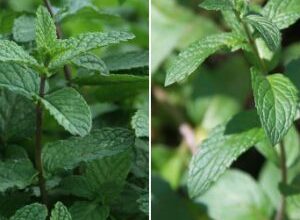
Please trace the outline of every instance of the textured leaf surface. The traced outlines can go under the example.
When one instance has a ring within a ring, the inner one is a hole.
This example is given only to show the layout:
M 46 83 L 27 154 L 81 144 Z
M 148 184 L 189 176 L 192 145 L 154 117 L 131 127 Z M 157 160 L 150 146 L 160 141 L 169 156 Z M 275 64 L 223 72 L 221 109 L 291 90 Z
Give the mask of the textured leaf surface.
M 89 107 L 84 99 L 75 89 L 71 88 L 65 88 L 45 96 L 44 99 L 41 99 L 42 103 L 44 104 L 45 108 L 49 110 L 50 114 L 56 119 L 59 124 L 72 134 L 75 135 L 85 136 L 90 132 L 92 124 L 91 113 Z
M 298 100 L 298 92 L 294 85 L 290 81 L 289 79 L 281 74 L 276 74 L 266 77 L 260 74 L 256 69 L 252 69 L 252 84 L 254 95 L 255 102 L 256 106 L 261 122 L 266 134 L 270 140 L 270 141 L 273 146 L 279 142 L 286 134 L 290 128 L 293 122 L 296 115 L 297 106 Z
M 140 106 L 138 110 L 133 117 L 131 122 L 132 126 L 135 130 L 136 136 L 139 137 L 148 137 L 149 135 L 149 114 L 148 116 L 149 107 L 148 100 Z
M 34 96 L 38 94 L 39 90 L 39 85 L 40 83 L 38 74 L 32 70 L 26 67 L 22 66 L 18 64 L 2 63 L 0 63 L 0 86 L 8 89 L 12 91 L 20 94 L 25 96 L 31 100 Z
M 68 210 L 61 202 L 57 202 L 55 205 L 54 209 L 52 210 L 50 220 L 72 220 L 71 214 L 70 214 Z
M 106 65 L 103 60 L 96 56 L 96 55 L 89 53 L 90 54 L 85 54 L 74 59 L 71 61 L 77 66 L 85 68 L 89 70 L 93 70 L 99 72 L 103 74 L 108 74 L 109 72 L 109 71 Z
M 200 7 L 204 8 L 208 10 L 229 10 L 233 9 L 233 5 L 231 0 L 206 0 L 200 4 Z
M 29 16 L 23 15 L 16 19 L 15 18 L 13 29 L 13 36 L 15 41 L 20 42 L 29 42 L 35 40 L 35 18 L 31 16 Z
M 67 170 L 71 169 L 75 167 L 81 162 L 86 162 L 101 158 L 107 156 L 111 156 L 118 153 L 122 152 L 128 149 L 134 145 L 134 137 L 131 132 L 125 129 L 114 128 L 105 128 L 103 129 L 94 131 L 90 134 L 83 138 L 78 138 L 76 137 L 65 140 L 55 142 L 47 144 L 43 151 L 42 155 L 45 169 L 49 172 L 55 172 L 61 170 Z
M 33 203 L 35 204 L 28 205 L 18 210 L 14 216 L 9 219 L 11 220 L 46 220 L 47 214 L 47 208 L 43 205 L 37 203 Z
M 249 219 L 271 219 L 272 207 L 268 198 L 264 193 L 262 189 L 255 181 L 252 177 L 240 171 L 236 170 L 230 170 L 223 175 L 209 191 L 202 196 L 196 200 L 200 202 L 208 207 L 208 211 L 209 215 L 212 219 L 233 220 Z M 220 199 L 220 195 L 225 198 L 227 199 Z
M 194 43 L 185 50 L 179 54 L 179 55 L 169 69 L 168 68 L 165 84 L 167 86 L 176 82 L 180 81 L 184 79 L 196 70 L 202 63 L 205 59 L 222 48 L 228 46 L 234 45 L 239 40 L 236 35 L 232 34 L 224 33 L 226 34 L 221 34 L 209 36 L 200 40 L 200 41 Z
M 50 14 L 46 8 L 42 6 L 40 6 L 37 11 L 36 26 L 36 41 L 38 49 L 43 53 L 51 51 L 53 47 L 55 47 L 57 43 L 56 27 L 52 18 Z
M 267 43 L 266 44 L 270 50 L 275 51 L 280 47 L 281 41 L 281 36 L 279 28 L 276 25 L 266 18 L 262 16 L 253 14 L 250 14 L 245 17 L 246 22 L 252 25 L 253 28 L 258 31 L 263 40 Z
M 0 61 L 3 62 L 15 62 L 20 64 L 24 64 L 36 67 L 39 66 L 36 60 L 31 56 L 21 47 L 12 41 L 4 40 L 0 40 L 0 49 L 1 47 L 0 54 Z
M 17 150 L 11 154 L 6 160 L 1 160 L 0 163 L 0 192 L 4 192 L 9 189 L 14 187 L 19 189 L 23 189 L 32 183 L 36 173 L 35 168 L 34 170 L 33 165 L 27 156 L 22 150 L 20 154 Z M 16 149 L 15 145 L 9 147 L 12 148 Z
M 0 135 L 3 141 L 13 140 L 15 141 L 24 138 L 31 137 L 35 130 L 35 107 L 33 103 L 29 100 L 24 97 L 3 89 L 0 93 Z
M 85 198 L 91 200 L 95 197 L 95 195 L 93 191 L 89 188 L 89 185 L 86 178 L 83 176 L 76 175 L 72 175 L 65 178 L 61 181 L 59 188 L 61 190 L 63 194 L 69 195 L 73 195 L 78 197 Z
M 263 10 L 264 15 L 269 18 L 269 19 L 281 29 L 284 29 L 295 23 L 300 17 L 300 2 L 297 0 L 269 0 Z
M 121 192 L 125 183 L 126 178 L 130 170 L 133 158 L 132 151 L 128 150 L 112 156 L 105 157 L 88 163 L 86 170 L 85 176 L 90 188 L 94 193 L 97 199 L 97 193 L 102 198 L 101 201 L 105 201 L 106 204 L 113 201 Z
M 149 52 L 143 51 L 140 51 L 136 52 L 130 52 L 122 54 L 118 54 L 108 57 L 104 58 L 104 60 L 108 67 L 110 71 L 127 70 L 138 68 L 142 68 L 148 66 L 148 64 Z
M 72 217 L 73 220 L 105 220 L 108 218 L 109 214 L 109 208 L 107 207 L 101 206 L 95 203 L 89 202 L 76 202 L 70 209 L 70 210 Z
M 76 57 L 84 53 L 86 53 L 94 49 L 114 44 L 117 44 L 124 41 L 127 41 L 134 38 L 134 35 L 124 32 L 108 32 L 106 33 L 97 32 L 93 33 L 86 33 L 69 39 L 64 42 L 66 49 L 61 52 L 54 57 L 49 64 L 49 68 L 52 69 L 59 68 L 65 64 L 69 63 Z
M 190 196 L 194 198 L 204 193 L 225 171 L 231 164 L 235 160 L 245 151 L 260 141 L 265 137 L 263 131 L 260 127 L 260 123 L 255 111 L 241 113 L 236 116 L 227 123 L 227 124 L 216 127 L 205 141 L 201 144 L 197 153 L 193 157 L 189 167 L 188 188 Z

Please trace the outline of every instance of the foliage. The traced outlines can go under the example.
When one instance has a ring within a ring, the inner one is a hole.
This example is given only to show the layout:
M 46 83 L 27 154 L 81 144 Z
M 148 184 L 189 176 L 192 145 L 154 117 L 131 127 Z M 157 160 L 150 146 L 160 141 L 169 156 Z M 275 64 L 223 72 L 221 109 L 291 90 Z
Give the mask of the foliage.
M 156 219 L 173 219 L 173 210 L 182 219 L 215 219 L 219 220 L 248 219 L 295 219 L 299 218 L 299 160 L 299 128 L 298 124 L 299 96 L 299 61 L 300 55 L 298 37 L 292 38 L 296 33 L 300 10 L 300 2 L 292 0 L 277 1 L 215 0 L 191 1 L 169 0 L 159 1 L 153 0 L 153 23 L 152 60 L 154 64 L 153 75 L 153 118 L 152 123 L 153 145 L 152 149 L 153 185 L 152 211 Z M 156 53 L 161 53 L 160 47 L 165 49 L 165 53 L 157 61 Z M 158 42 L 159 37 L 168 38 L 169 42 Z M 172 202 L 166 205 L 165 197 L 169 197 Z M 206 25 L 193 25 L 196 20 Z
M 148 219 L 148 213 L 148 101 L 148 30 L 147 20 L 148 2 L 143 0 L 113 1 L 92 0 L 52 1 L 29 0 L 23 1 L 8 0 L 0 2 L 0 140 L 0 219 L 23 220 L 61 220 Z

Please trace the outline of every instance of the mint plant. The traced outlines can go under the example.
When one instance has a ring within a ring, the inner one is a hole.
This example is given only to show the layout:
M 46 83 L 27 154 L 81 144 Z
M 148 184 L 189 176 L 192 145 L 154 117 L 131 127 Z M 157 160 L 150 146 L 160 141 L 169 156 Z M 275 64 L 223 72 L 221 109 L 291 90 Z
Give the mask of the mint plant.
M 64 32 L 67 19 L 93 19 L 105 23 L 106 16 L 119 25 L 123 22 L 132 25 L 131 21 L 123 21 L 118 15 L 100 8 L 97 2 L 85 1 L 63 1 L 53 6 L 49 0 L 42 2 L 31 1 L 32 5 L 19 5 L 20 9 L 11 1 L 2 4 L 5 9 L 0 11 L 1 15 L 9 12 L 13 15 L 7 29 L 1 28 L 0 51 L 0 170 L 0 219 L 56 220 L 107 219 L 146 219 L 148 215 L 148 57 L 147 48 L 134 43 L 135 34 L 118 30 L 89 32 L 83 31 L 68 38 Z M 78 27 L 73 25 L 67 30 L 76 31 Z M 133 3 L 128 3 L 128 7 L 135 7 Z M 139 5 L 147 7 L 146 2 Z M 36 9 L 35 14 L 30 13 Z M 3 17 L 0 22 L 5 22 Z
M 291 157 L 299 158 L 299 152 L 295 154 L 291 153 L 293 146 L 289 146 L 287 139 L 298 139 L 297 132 L 293 124 L 298 119 L 299 89 L 296 79 L 285 72 L 278 73 L 275 68 L 279 66 L 278 57 L 280 53 L 282 39 L 281 30 L 286 29 L 300 18 L 299 7 L 299 1 L 293 0 L 269 0 L 264 7 L 258 5 L 245 0 L 204 0 L 200 5 L 203 9 L 221 11 L 227 25 L 231 30 L 227 32 L 213 34 L 205 37 L 193 43 L 179 54 L 171 63 L 167 71 L 165 86 L 184 80 L 194 72 L 210 56 L 217 52 L 233 52 L 242 51 L 249 64 L 253 98 L 255 103 L 255 108 L 238 114 L 223 124 L 216 127 L 202 143 L 190 163 L 187 184 L 190 198 L 203 200 L 213 207 L 218 207 L 218 202 L 212 200 L 225 199 L 213 197 L 223 190 L 220 181 L 224 184 L 232 178 L 239 182 L 239 174 L 226 172 L 232 163 L 246 151 L 254 146 L 269 160 L 276 164 L 281 170 L 280 183 L 277 187 L 281 192 L 280 203 L 276 202 L 276 210 L 263 210 L 264 202 L 255 205 L 261 215 L 253 213 L 253 219 L 274 219 L 279 220 L 293 218 L 288 210 L 291 202 L 299 201 L 299 191 L 294 188 L 298 180 L 299 168 L 290 168 Z M 216 210 L 213 219 L 238 219 L 239 215 L 223 216 Z M 259 189 L 249 185 L 253 192 L 260 195 Z M 205 197 L 206 192 L 214 185 L 213 189 Z M 290 136 L 296 132 L 296 136 Z M 244 181 L 241 175 L 241 182 Z

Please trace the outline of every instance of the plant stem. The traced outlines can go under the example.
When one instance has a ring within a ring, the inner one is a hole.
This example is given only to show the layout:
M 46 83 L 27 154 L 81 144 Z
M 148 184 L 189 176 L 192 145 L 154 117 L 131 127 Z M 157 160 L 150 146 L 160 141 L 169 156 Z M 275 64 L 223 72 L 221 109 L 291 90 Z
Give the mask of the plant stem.
M 36 125 L 35 146 L 35 164 L 38 171 L 39 185 L 42 201 L 45 205 L 48 205 L 48 197 L 46 189 L 46 182 L 44 176 L 42 160 L 42 136 L 43 116 L 43 109 L 41 101 L 39 100 L 36 106 Z M 44 93 L 45 87 L 46 77 L 41 75 L 40 80 L 40 88 L 39 95 L 42 99 L 44 97 Z
M 71 86 L 72 73 L 71 70 L 68 65 L 65 65 L 64 68 L 64 74 L 65 78 L 67 81 L 68 86 Z M 44 0 L 44 3 L 52 18 L 54 18 L 54 12 L 53 12 L 51 4 L 49 0 Z M 56 23 L 56 31 L 57 37 L 58 39 L 62 39 L 63 38 L 63 34 L 60 24 Z
M 282 140 L 280 143 L 280 165 L 282 180 L 282 182 L 285 186 L 287 183 L 287 173 L 286 158 L 286 154 L 284 144 Z M 281 202 L 279 207 L 277 211 L 276 218 L 274 219 L 279 220 L 284 220 L 285 211 L 286 207 L 286 199 L 284 195 L 282 193 L 281 198 Z

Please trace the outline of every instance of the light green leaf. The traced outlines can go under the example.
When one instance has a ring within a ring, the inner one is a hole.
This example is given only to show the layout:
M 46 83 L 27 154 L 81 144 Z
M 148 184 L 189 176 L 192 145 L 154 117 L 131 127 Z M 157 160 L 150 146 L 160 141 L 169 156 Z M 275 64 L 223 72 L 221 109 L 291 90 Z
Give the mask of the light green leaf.
M 135 131 L 137 137 L 148 137 L 149 135 L 149 107 L 148 100 L 146 100 L 139 108 L 133 117 L 131 122 L 132 126 Z
M 55 205 L 54 209 L 52 210 L 50 220 L 72 220 L 71 214 L 70 214 L 68 210 L 61 202 L 57 202 Z
M 196 42 L 191 45 L 185 50 L 179 54 L 179 55 L 171 66 L 167 71 L 167 75 L 165 83 L 165 86 L 167 86 L 180 81 L 186 78 L 192 73 L 203 63 L 205 59 L 219 50 L 224 47 L 229 46 L 229 47 L 234 46 L 234 48 L 240 39 L 237 35 L 230 33 L 222 33 L 224 34 L 219 34 L 206 37 L 197 42 Z
M 40 6 L 37 11 L 36 16 L 37 16 L 36 21 L 36 42 L 38 49 L 42 54 L 49 53 L 50 53 L 57 43 L 56 27 L 52 18 L 50 14 L 46 8 L 42 6 Z
M 77 166 L 81 162 L 87 162 L 107 156 L 111 156 L 124 151 L 135 145 L 134 144 L 134 138 L 133 134 L 129 131 L 125 129 L 115 128 L 106 128 L 94 131 L 90 134 L 83 138 L 74 137 L 69 139 L 55 142 L 47 144 L 43 150 L 42 154 L 43 162 L 45 170 L 51 173 L 56 172 L 60 170 L 68 170 L 72 169 Z
M 197 199 L 197 201 L 203 204 L 208 207 L 208 211 L 209 215 L 212 219 L 233 220 L 238 220 L 245 219 L 249 220 L 260 219 L 271 219 L 272 210 L 272 206 L 268 198 L 264 193 L 262 189 L 255 181 L 251 176 L 247 174 L 237 170 L 230 170 L 223 175 L 211 188 L 207 193 Z M 220 195 L 221 196 L 227 199 L 220 199 Z
M 266 44 L 271 51 L 275 51 L 280 47 L 281 41 L 281 34 L 279 29 L 276 25 L 266 18 L 260 15 L 253 14 L 249 14 L 251 15 L 248 15 L 244 18 L 247 23 L 251 25 L 254 29 L 258 31 L 258 32 L 262 38 L 266 43 Z
M 29 42 L 35 40 L 35 18 L 31 16 L 28 16 L 24 15 L 22 16 L 21 16 L 16 19 L 15 18 L 13 29 L 13 36 L 15 41 L 20 42 Z
M 104 61 L 107 65 L 110 71 L 128 70 L 138 68 L 148 67 L 149 56 L 149 52 L 147 51 L 132 51 L 134 52 L 123 53 L 114 55 L 104 58 Z
M 0 87 L 3 87 L 8 89 L 13 92 L 15 92 L 22 95 L 28 97 L 26 98 L 33 99 L 39 92 L 39 84 L 40 86 L 39 78 L 38 74 L 32 70 L 26 67 L 22 66 L 18 64 L 2 63 L 0 63 Z
M 250 111 L 239 114 L 231 119 L 227 124 L 216 127 L 205 141 L 201 144 L 197 153 L 193 157 L 189 167 L 188 187 L 189 195 L 193 198 L 201 195 L 222 175 L 231 164 L 235 160 L 245 151 L 257 143 L 265 138 L 263 131 L 260 127 L 260 123 L 255 111 Z
M 2 140 L 5 141 L 11 140 L 15 141 L 32 136 L 35 130 L 35 107 L 33 103 L 29 100 L 22 96 L 14 94 L 8 90 L 4 89 L 0 91 L 0 135 Z
M 204 0 L 199 6 L 208 10 L 232 10 L 234 6 L 232 0 Z
M 134 35 L 129 33 L 123 32 L 117 32 L 113 31 L 113 32 L 102 33 L 102 32 L 89 33 L 85 33 L 75 37 L 65 40 L 63 44 L 66 49 L 56 55 L 51 61 L 49 65 L 49 69 L 56 69 L 64 65 L 69 63 L 76 57 L 95 49 L 126 41 L 134 38 Z
M 300 17 L 300 2 L 297 0 L 269 0 L 263 10 L 263 14 L 270 19 L 273 23 L 277 25 L 278 28 L 283 29 L 284 29 L 295 23 Z
M 73 220 L 105 220 L 108 218 L 109 214 L 109 208 L 105 206 L 101 206 L 96 203 L 88 202 L 76 202 L 70 209 L 70 210 L 72 217 Z
M 10 218 L 10 220 L 46 220 L 48 210 L 47 212 L 47 210 L 46 206 L 37 203 L 33 203 L 35 204 L 28 205 L 18 210 L 13 217 Z
M 128 150 L 112 156 L 103 157 L 97 160 L 92 161 L 87 164 L 85 176 L 90 189 L 94 192 L 94 197 L 101 197 L 101 201 L 107 204 L 114 201 L 118 195 L 122 192 L 124 185 L 132 164 L 133 156 L 132 151 Z
M 109 71 L 106 65 L 102 59 L 91 53 L 87 53 L 89 54 L 84 54 L 72 60 L 73 63 L 78 66 L 81 67 L 98 72 L 102 74 L 108 74 L 109 72 Z
M 9 189 L 14 188 L 23 189 L 25 188 L 33 182 L 35 175 L 36 177 L 36 172 L 34 168 L 33 169 L 33 165 L 24 151 L 25 150 L 21 150 L 15 146 L 10 146 L 11 150 L 15 151 L 9 154 L 7 159 L 3 160 L 0 161 L 0 192 L 4 192 Z
M 251 71 L 252 73 L 252 84 L 254 95 L 255 102 L 258 114 L 260 116 L 260 120 L 267 136 L 270 140 L 271 144 L 274 146 L 284 137 L 290 128 L 293 122 L 296 115 L 298 99 L 298 91 L 289 79 L 281 74 L 276 74 L 266 77 L 260 74 L 259 71 L 253 68 Z
M 144 192 L 146 193 L 143 193 L 140 197 L 137 202 L 139 203 L 139 207 L 141 211 L 148 215 L 149 213 L 149 192 Z
M 34 67 L 40 67 L 37 61 L 31 56 L 21 47 L 12 41 L 4 40 L 0 40 L 0 49 L 1 47 L 0 54 L 0 62 L 11 62 L 28 65 Z
M 66 88 L 59 90 L 48 95 L 47 95 L 41 100 L 45 107 L 56 120 L 62 126 L 73 135 L 78 135 L 83 136 L 87 135 L 90 131 L 92 126 L 92 122 L 91 113 L 89 107 L 84 99 L 75 89 L 71 88 Z

